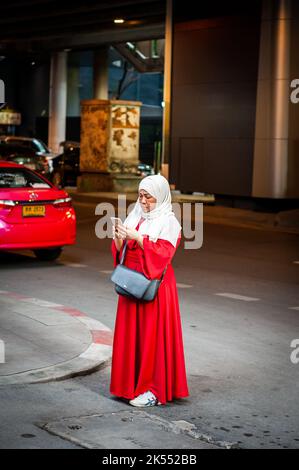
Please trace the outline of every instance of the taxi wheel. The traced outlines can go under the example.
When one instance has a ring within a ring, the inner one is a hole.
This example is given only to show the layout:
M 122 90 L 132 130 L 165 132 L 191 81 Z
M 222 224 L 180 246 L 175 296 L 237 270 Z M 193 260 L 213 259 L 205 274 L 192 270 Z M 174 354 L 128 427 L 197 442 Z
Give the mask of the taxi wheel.
M 62 248 L 55 248 L 51 249 L 44 249 L 34 250 L 33 249 L 34 253 L 39 260 L 46 261 L 53 261 L 57 259 L 60 255 L 62 251 Z

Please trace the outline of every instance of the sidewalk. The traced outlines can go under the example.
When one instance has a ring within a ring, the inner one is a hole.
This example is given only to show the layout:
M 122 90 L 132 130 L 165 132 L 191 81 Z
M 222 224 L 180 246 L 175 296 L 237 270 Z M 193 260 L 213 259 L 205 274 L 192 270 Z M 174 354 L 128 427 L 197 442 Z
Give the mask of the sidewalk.
M 0 386 L 42 383 L 67 379 L 75 376 L 89 374 L 110 361 L 112 350 L 112 331 L 100 322 L 88 317 L 82 312 L 76 309 L 35 298 L 29 297 L 12 292 L 1 290 L 0 295 L 0 321 L 1 327 L 0 338 L 5 347 L 5 363 L 0 353 Z M 231 448 L 236 446 L 235 442 L 214 439 L 209 435 L 198 431 L 194 424 L 181 420 L 171 420 L 140 410 L 126 409 L 110 400 L 101 398 L 104 412 L 77 415 L 72 404 L 71 416 L 66 415 L 45 420 L 46 410 L 33 424 L 53 435 L 74 443 L 83 448 L 92 449 L 109 449 L 114 441 L 115 448 L 128 449 L 144 449 L 169 448 L 208 449 Z M 96 402 L 96 412 L 100 404 L 98 395 L 93 395 L 93 407 Z M 26 422 L 27 427 L 32 425 Z
M 276 213 L 259 212 L 251 210 L 241 209 L 215 205 L 215 199 L 213 195 L 207 194 L 195 193 L 192 195 L 182 194 L 177 191 L 172 191 L 172 202 L 182 204 L 187 202 L 204 204 L 203 211 L 203 219 L 204 223 L 224 225 L 247 228 L 299 234 L 299 209 L 284 211 Z M 76 203 L 87 203 L 96 205 L 103 202 L 109 202 L 116 206 L 119 194 L 112 192 L 99 192 L 83 193 L 78 192 L 76 188 L 65 188 Z M 126 199 L 129 204 L 136 201 L 138 195 L 134 193 L 126 193 Z
M 35 298 L 28 297 L 17 293 L 1 290 L 0 295 L 0 320 L 1 328 L 0 337 L 5 355 L 0 354 L 0 386 L 31 384 L 62 380 L 76 376 L 91 373 L 110 361 L 112 350 L 112 331 L 100 322 L 88 317 L 82 312 L 76 309 Z M 33 424 L 53 435 L 74 443 L 83 448 L 92 449 L 110 449 L 112 440 L 116 448 L 127 449 L 148 449 L 163 448 L 214 449 L 235 447 L 237 443 L 224 440 L 215 440 L 209 435 L 198 431 L 194 424 L 181 420 L 169 420 L 141 410 L 125 409 L 114 404 L 112 412 L 104 402 L 105 412 L 62 417 L 46 421 L 40 418 Z
M 28 297 L 12 292 L 0 291 L 0 304 L 1 342 L 3 353 L 0 357 L 0 385 L 49 382 L 86 374 L 95 370 L 107 363 L 111 359 L 112 331 L 100 322 L 86 316 L 83 312 L 66 306 Z

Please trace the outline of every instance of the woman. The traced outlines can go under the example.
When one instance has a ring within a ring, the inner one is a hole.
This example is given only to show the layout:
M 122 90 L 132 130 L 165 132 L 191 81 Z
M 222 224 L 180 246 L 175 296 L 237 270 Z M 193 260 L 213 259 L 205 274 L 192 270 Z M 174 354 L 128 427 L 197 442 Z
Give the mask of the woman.
M 129 403 L 134 406 L 145 407 L 163 404 L 174 399 L 188 396 L 181 325 L 176 282 L 173 269 L 170 263 L 180 242 L 181 227 L 172 210 L 170 189 L 167 181 L 161 174 L 145 177 L 139 184 L 139 196 L 134 208 L 124 222 L 124 226 L 116 226 L 113 232 L 112 251 L 115 267 L 119 262 L 125 239 L 127 243 L 124 263 L 127 267 L 143 273 L 149 279 L 159 279 L 167 266 L 165 275 L 154 300 L 150 302 L 136 301 L 123 296 L 119 296 L 114 335 L 110 392 L 114 395 L 130 400 Z

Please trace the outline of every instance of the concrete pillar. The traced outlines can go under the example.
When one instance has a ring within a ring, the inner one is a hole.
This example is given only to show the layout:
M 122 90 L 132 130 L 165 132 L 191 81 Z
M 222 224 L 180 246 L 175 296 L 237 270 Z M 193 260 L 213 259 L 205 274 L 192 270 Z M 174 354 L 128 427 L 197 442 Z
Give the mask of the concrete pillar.
M 52 54 L 51 62 L 50 81 L 49 112 L 49 130 L 48 147 L 54 152 L 59 152 L 59 143 L 65 140 L 66 126 L 67 87 L 67 52 L 56 52 Z
M 291 0 L 264 0 L 263 5 L 258 78 L 254 158 L 252 196 L 257 197 L 267 197 L 282 198 L 287 195 L 288 154 L 289 136 L 290 77 L 291 4 Z
M 108 80 L 109 78 L 108 73 L 109 69 L 108 64 L 108 46 L 104 46 L 94 51 L 94 63 L 93 67 L 94 81 L 93 79 L 94 85 L 94 99 L 108 99 Z
M 118 100 L 81 100 L 81 107 L 80 169 L 82 173 L 78 181 L 78 190 L 84 192 L 102 191 L 137 192 L 141 177 L 134 172 L 138 164 L 139 144 L 140 112 L 141 102 Z
M 163 124 L 162 151 L 162 164 L 161 173 L 168 179 L 169 167 L 170 137 L 171 99 L 171 82 L 172 60 L 172 38 L 173 34 L 172 13 L 172 0 L 167 0 L 166 9 L 165 36 L 164 68 L 164 94 L 163 99 L 164 103 Z

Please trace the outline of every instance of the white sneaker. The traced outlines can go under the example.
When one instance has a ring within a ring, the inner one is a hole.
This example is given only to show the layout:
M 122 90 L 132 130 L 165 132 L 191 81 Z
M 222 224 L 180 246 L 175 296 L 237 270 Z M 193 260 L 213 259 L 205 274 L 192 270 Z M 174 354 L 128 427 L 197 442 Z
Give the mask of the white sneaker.
M 155 396 L 151 391 L 148 391 L 140 395 L 134 399 L 129 401 L 130 405 L 137 407 L 149 407 L 154 406 L 160 404 Z

